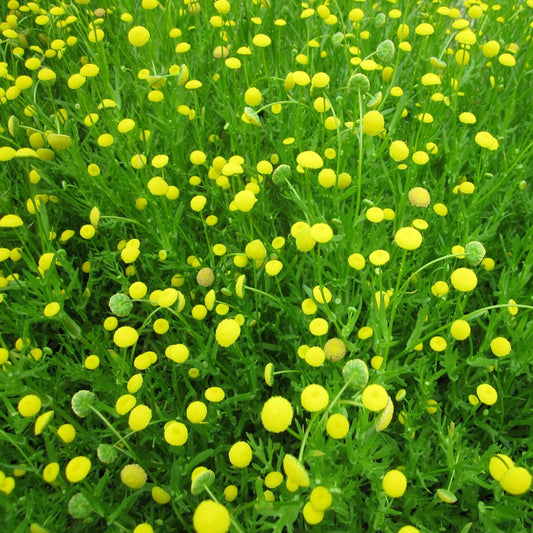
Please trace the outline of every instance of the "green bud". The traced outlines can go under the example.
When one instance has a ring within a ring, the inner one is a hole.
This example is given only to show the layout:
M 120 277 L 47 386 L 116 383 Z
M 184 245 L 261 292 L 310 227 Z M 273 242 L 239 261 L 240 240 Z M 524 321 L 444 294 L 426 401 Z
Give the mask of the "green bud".
M 370 83 L 366 75 L 360 73 L 356 73 L 349 79 L 348 84 L 348 89 L 359 92 L 363 95 L 369 91 L 370 87 Z
M 195 477 L 191 484 L 191 492 L 193 495 L 197 495 L 204 491 L 208 487 L 213 483 L 215 479 L 215 475 L 213 471 L 208 469 L 202 472 Z
M 91 407 L 95 400 L 96 396 L 93 392 L 86 390 L 80 390 L 72 396 L 71 402 L 71 406 L 73 411 L 77 416 L 82 418 L 88 416 L 91 411 Z
M 394 56 L 395 52 L 395 48 L 394 44 L 391 40 L 387 39 L 380 43 L 377 47 L 376 51 L 377 55 L 381 60 L 386 62 L 391 60 Z
M 349 383 L 354 389 L 359 390 L 365 387 L 368 381 L 369 373 L 366 363 L 360 359 L 355 359 L 347 362 L 344 366 L 342 373 L 345 383 Z
M 485 256 L 486 252 L 484 246 L 478 241 L 472 241 L 467 243 L 465 247 L 466 257 L 467 261 L 473 266 L 479 265 L 482 261 Z
M 118 453 L 115 447 L 109 444 L 100 444 L 97 448 L 97 455 L 99 459 L 102 463 L 108 464 L 112 463 L 117 459 Z
M 68 504 L 68 511 L 71 516 L 76 519 L 83 519 L 88 518 L 93 511 L 91 505 L 85 496 L 81 493 L 76 493 L 70 500 Z
M 112 295 L 109 301 L 109 307 L 114 315 L 121 317 L 124 317 L 129 315 L 133 307 L 133 303 L 127 294 L 120 293 Z
M 290 179 L 292 171 L 290 166 L 285 164 L 281 164 L 276 168 L 272 174 L 272 180 L 274 184 L 279 185 L 283 184 L 285 181 Z

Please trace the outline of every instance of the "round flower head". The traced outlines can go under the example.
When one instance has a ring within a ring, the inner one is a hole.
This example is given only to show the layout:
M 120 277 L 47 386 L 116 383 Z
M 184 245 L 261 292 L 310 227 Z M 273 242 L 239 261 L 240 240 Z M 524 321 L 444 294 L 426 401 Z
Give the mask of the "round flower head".
M 383 131 L 384 127 L 384 117 L 379 111 L 373 110 L 366 113 L 363 117 L 363 132 L 368 135 L 375 136 L 379 134 Z
M 335 413 L 328 418 L 326 426 L 326 430 L 329 436 L 335 439 L 342 439 L 348 434 L 350 425 L 348 419 L 344 415 L 339 413 Z
M 253 260 L 260 261 L 264 260 L 267 254 L 266 249 L 263 243 L 258 239 L 257 239 L 248 243 L 245 248 L 245 253 L 248 258 Z
M 310 502 L 314 509 L 318 511 L 324 511 L 330 507 L 332 502 L 332 495 L 330 491 L 326 487 L 322 486 L 317 486 L 319 487 L 314 488 L 310 495 Z
M 204 402 L 198 401 L 193 401 L 187 406 L 186 415 L 188 420 L 193 423 L 198 424 L 203 422 L 207 415 L 207 407 Z
M 196 533 L 225 533 L 229 530 L 231 521 L 229 512 L 223 505 L 212 500 L 203 500 L 196 508 L 193 515 L 193 526 Z
M 398 533 L 420 533 L 420 530 L 417 528 L 413 526 L 409 525 L 405 525 L 398 530 Z
M 67 465 L 65 469 L 65 475 L 68 481 L 72 483 L 76 483 L 83 480 L 87 476 L 89 472 L 91 467 L 91 463 L 90 459 L 84 456 L 79 456 L 70 460 Z
M 321 336 L 327 334 L 329 327 L 328 323 L 325 319 L 321 318 L 314 318 L 309 325 L 309 329 L 312 334 L 316 336 Z
M 215 279 L 215 275 L 212 269 L 208 267 L 204 267 L 198 271 L 196 278 L 197 284 L 203 287 L 208 287 L 212 285 Z
M 278 471 L 274 471 L 270 472 L 266 475 L 264 480 L 265 484 L 269 489 L 273 489 L 278 487 L 283 481 L 284 477 L 282 473 Z
M 219 387 L 210 387 L 205 390 L 204 395 L 207 400 L 213 403 L 217 403 L 222 401 L 225 397 L 225 393 L 223 389 Z
M 166 442 L 172 446 L 183 446 L 187 442 L 188 436 L 188 432 L 187 427 L 183 423 L 176 421 L 170 421 L 165 425 L 164 432 L 164 438 Z
M 521 467 L 511 466 L 499 481 L 503 489 L 508 493 L 514 495 L 520 495 L 526 493 L 530 489 L 532 481 L 532 476 L 525 468 Z
M 252 191 L 248 190 L 239 191 L 235 196 L 233 201 L 237 209 L 242 212 L 250 212 L 257 200 L 255 195 Z
M 451 277 L 451 282 L 454 288 L 459 291 L 463 292 L 467 292 L 471 291 L 475 289 L 477 285 L 477 277 L 474 271 L 465 267 L 461 267 L 452 272 Z
M 267 400 L 264 405 L 261 412 L 261 420 L 264 427 L 269 431 L 275 433 L 279 433 L 286 430 L 291 424 L 293 416 L 293 408 L 290 402 L 286 399 L 280 396 L 274 396 Z
M 304 388 L 301 394 L 301 403 L 304 408 L 305 409 L 310 412 L 317 412 L 327 407 L 329 400 L 329 395 L 326 389 L 320 385 L 316 384 L 311 384 Z
M 285 454 L 283 461 L 283 466 L 286 476 L 294 483 L 299 487 L 307 487 L 310 485 L 310 481 L 309 476 L 304 466 L 300 462 L 297 458 L 290 454 Z
M 240 326 L 235 319 L 223 319 L 218 325 L 216 329 L 216 335 L 215 333 L 216 340 L 220 346 L 224 347 L 228 347 L 234 343 L 238 338 L 241 332 Z
M 514 466 L 513 460 L 508 456 L 504 454 L 498 454 L 490 458 L 489 465 L 489 471 L 491 475 L 496 481 L 500 481 L 510 468 Z
M 490 346 L 492 353 L 498 357 L 503 357 L 509 354 L 511 350 L 511 344 L 506 338 L 502 337 L 496 337 L 491 341 Z
M 146 473 L 142 467 L 137 464 L 131 464 L 124 467 L 121 472 L 120 475 L 122 483 L 128 487 L 132 489 L 139 489 L 143 487 L 146 483 L 147 477 Z
M 17 406 L 17 410 L 22 417 L 31 417 L 38 413 L 41 408 L 42 404 L 41 400 L 38 396 L 31 394 L 22 397 Z
M 491 405 L 495 404 L 498 399 L 498 394 L 495 388 L 490 385 L 485 383 L 478 385 L 476 393 L 480 401 L 487 405 Z
M 119 347 L 124 348 L 131 346 L 136 343 L 138 339 L 138 335 L 137 331 L 133 328 L 129 326 L 122 326 L 115 331 L 113 339 L 115 344 Z
M 450 330 L 452 337 L 457 340 L 464 340 L 469 337 L 471 332 L 471 328 L 468 322 L 464 320 L 460 319 L 454 321 L 451 325 Z
M 310 234 L 311 238 L 320 243 L 326 243 L 332 240 L 333 234 L 332 228 L 328 224 L 322 223 L 318 223 L 313 225 L 310 229 Z
M 135 26 L 129 30 L 128 35 L 128 40 L 133 46 L 137 47 L 141 47 L 145 45 L 149 41 L 150 37 L 150 33 L 145 27 L 141 26 Z
M 324 512 L 319 510 L 315 509 L 311 502 L 307 502 L 304 506 L 302 510 L 303 517 L 307 524 L 314 525 L 319 524 L 323 520 L 324 516 Z
M 318 169 L 322 167 L 324 163 L 322 157 L 317 153 L 313 151 L 305 151 L 298 154 L 297 158 L 297 162 L 301 167 L 311 169 Z
M 429 192 L 425 188 L 421 187 L 415 187 L 410 190 L 408 194 L 409 201 L 413 206 L 418 207 L 427 207 L 430 203 L 431 200 Z
M 151 420 L 152 416 L 152 410 L 147 406 L 142 404 L 137 406 L 132 409 L 129 415 L 128 425 L 132 431 L 140 431 L 147 427 Z
M 247 89 L 244 96 L 246 104 L 249 106 L 255 107 L 256 106 L 260 103 L 262 99 L 262 95 L 259 89 L 255 88 L 256 87 L 252 87 L 248 89 Z
M 233 444 L 229 452 L 229 459 L 231 463 L 234 467 L 240 468 L 244 468 L 248 466 L 252 460 L 252 450 L 249 444 L 243 441 L 240 441 L 234 444 Z
M 407 487 L 407 480 L 405 475 L 400 471 L 395 469 L 386 473 L 382 480 L 382 486 L 384 490 L 389 497 L 395 498 L 399 498 L 404 494 Z
M 390 253 L 385 250 L 375 250 L 369 254 L 369 262 L 375 266 L 383 266 L 388 262 L 390 258 Z
M 345 357 L 346 351 L 346 344 L 341 339 L 337 338 L 331 338 L 325 343 L 324 348 L 325 355 L 326 359 L 336 362 L 340 360 Z
M 377 412 L 383 410 L 387 405 L 389 398 L 386 389 L 382 385 L 376 384 L 371 384 L 366 387 L 363 391 L 362 396 L 362 402 L 365 408 L 369 409 L 371 411 Z
M 477 133 L 475 137 L 475 141 L 480 147 L 488 149 L 493 151 L 498 150 L 499 144 L 496 138 L 492 136 L 489 132 L 482 131 Z
M 420 247 L 422 243 L 423 238 L 421 233 L 416 228 L 410 227 L 403 227 L 398 230 L 395 235 L 394 239 L 396 244 L 401 248 L 407 250 L 414 250 Z

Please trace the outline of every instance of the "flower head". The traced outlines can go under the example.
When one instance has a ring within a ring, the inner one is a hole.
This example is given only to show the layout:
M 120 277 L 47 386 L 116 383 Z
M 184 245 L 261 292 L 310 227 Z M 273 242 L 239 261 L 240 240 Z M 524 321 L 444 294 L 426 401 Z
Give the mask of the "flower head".
M 275 433 L 279 433 L 286 430 L 291 424 L 293 416 L 293 408 L 290 402 L 286 399 L 280 396 L 274 396 L 267 400 L 263 406 L 261 413 L 261 420 L 264 427 L 269 431 Z

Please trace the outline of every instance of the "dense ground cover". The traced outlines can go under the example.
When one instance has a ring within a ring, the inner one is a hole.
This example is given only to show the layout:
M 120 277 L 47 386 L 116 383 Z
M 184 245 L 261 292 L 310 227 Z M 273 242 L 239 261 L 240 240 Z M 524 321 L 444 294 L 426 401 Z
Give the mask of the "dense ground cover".
M 532 329 L 532 121 L 531 114 L 533 1 L 333 1 L 329 2 L 182 0 L 28 2 L 11 0 L 1 3 L 0 93 L 0 499 L 2 531 L 218 532 L 247 531 L 521 532 L 533 529 L 530 470 L 533 466 Z

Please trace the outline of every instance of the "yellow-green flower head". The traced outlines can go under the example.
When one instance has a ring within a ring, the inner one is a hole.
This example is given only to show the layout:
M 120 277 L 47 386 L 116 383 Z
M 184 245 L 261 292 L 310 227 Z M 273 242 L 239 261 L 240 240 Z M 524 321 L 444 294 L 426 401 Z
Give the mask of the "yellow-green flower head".
M 532 481 L 532 476 L 525 468 L 521 467 L 511 466 L 499 481 L 503 489 L 508 493 L 514 495 L 520 495 L 526 493 L 530 489 Z
M 328 224 L 324 223 L 318 223 L 311 226 L 310 230 L 310 234 L 311 238 L 320 243 L 326 243 L 332 240 L 333 234 L 333 230 Z
M 264 427 L 269 431 L 275 433 L 279 433 L 285 431 L 291 424 L 293 416 L 293 408 L 290 402 L 286 399 L 280 396 L 274 396 L 267 400 L 264 405 L 261 412 L 261 420 Z
M 374 426 L 377 432 L 385 430 L 390 424 L 392 420 L 394 413 L 394 404 L 389 396 L 387 405 L 385 409 L 381 411 L 375 422 Z
M 423 238 L 421 233 L 416 228 L 410 227 L 403 227 L 398 230 L 395 235 L 394 239 L 396 244 L 401 248 L 407 250 L 414 250 L 420 247 L 422 243 Z
M 416 207 L 426 207 L 430 204 L 431 200 L 430 194 L 429 194 L 428 190 L 422 187 L 416 187 L 409 190 L 408 197 L 410 204 Z
M 397 162 L 404 161 L 409 155 L 409 148 L 405 142 L 401 141 L 392 141 L 389 149 L 389 153 L 392 158 Z
M 290 454 L 285 454 L 283 461 L 283 467 L 287 478 L 297 485 L 299 487 L 308 487 L 310 484 L 310 479 L 308 474 L 304 466 L 300 462 L 297 458 Z
M 212 500 L 203 500 L 196 508 L 193 515 L 193 526 L 196 533 L 225 533 L 229 530 L 231 522 L 230 515 L 227 509 L 221 504 Z
M 298 154 L 297 158 L 297 162 L 301 167 L 309 169 L 318 169 L 322 167 L 324 163 L 322 157 L 317 153 L 313 151 L 305 151 Z
M 332 494 L 325 486 L 319 486 L 314 488 L 310 495 L 310 502 L 314 509 L 318 511 L 324 511 L 328 509 L 331 505 L 332 501 Z
M 339 338 L 331 338 L 325 343 L 324 348 L 325 355 L 326 359 L 331 361 L 336 362 L 344 358 L 346 351 L 346 344 Z
M 496 337 L 491 341 L 490 346 L 492 353 L 498 357 L 503 357 L 509 354 L 511 350 L 511 344 L 506 338 L 502 337 Z
M 147 406 L 142 404 L 133 408 L 130 412 L 128 422 L 129 427 L 133 431 L 140 431 L 146 428 L 150 422 L 152 417 L 152 410 Z
M 262 100 L 262 95 L 260 90 L 255 87 L 249 87 L 251 88 L 247 89 L 244 96 L 246 104 L 249 106 L 255 107 L 255 106 L 259 105 Z
M 188 436 L 188 431 L 187 427 L 183 423 L 176 421 L 170 421 L 165 425 L 164 430 L 164 438 L 166 442 L 172 446 L 183 446 L 187 442 Z
M 33 394 L 29 394 L 21 398 L 17 406 L 18 413 L 23 417 L 31 417 L 38 413 L 42 407 L 42 403 L 41 399 L 37 396 Z
M 224 319 L 217 325 L 215 337 L 218 344 L 223 347 L 228 347 L 232 345 L 238 338 L 241 332 L 241 327 L 235 319 Z
M 489 132 L 481 131 L 476 134 L 475 138 L 475 142 L 480 146 L 489 150 L 493 151 L 498 150 L 499 144 L 496 138 L 492 136 Z
M 214 281 L 215 277 L 214 273 L 212 269 L 208 267 L 204 267 L 198 271 L 196 278 L 197 284 L 203 287 L 208 287 L 212 285 Z
M 261 240 L 255 239 L 247 244 L 245 248 L 245 253 L 248 258 L 258 261 L 262 261 L 266 258 L 267 252 L 265 247 Z
M 481 402 L 487 405 L 491 405 L 495 404 L 498 399 L 498 394 L 495 388 L 489 384 L 484 383 L 477 386 L 476 393 Z
M 251 463 L 252 459 L 252 450 L 249 444 L 243 441 L 240 441 L 234 444 L 233 444 L 229 452 L 229 459 L 231 463 L 234 467 L 241 468 L 245 468 Z
M 142 488 L 145 484 L 147 479 L 147 474 L 141 466 L 137 464 L 131 464 L 125 466 L 122 470 L 120 474 L 121 480 L 123 484 L 132 489 L 138 489 Z
M 459 291 L 464 292 L 469 292 L 475 289 L 477 285 L 477 277 L 474 271 L 468 268 L 460 267 L 452 272 L 451 277 L 451 282 L 454 288 Z
M 115 344 L 119 347 L 124 348 L 131 346 L 137 342 L 138 338 L 138 334 L 136 330 L 132 327 L 128 326 L 122 326 L 115 331 L 113 339 Z
M 365 387 L 363 391 L 361 400 L 365 408 L 371 411 L 377 412 L 385 409 L 388 403 L 389 398 L 388 394 L 386 390 L 382 385 L 376 384 L 372 384 Z
M 420 533 L 420 530 L 417 528 L 411 525 L 405 525 L 398 530 L 398 533 Z
M 307 502 L 303 507 L 302 512 L 305 522 L 310 525 L 314 525 L 319 524 L 323 520 L 324 516 L 324 512 L 318 510 L 314 508 L 311 502 Z
M 309 325 L 309 329 L 312 334 L 316 336 L 321 336 L 327 334 L 329 327 L 328 323 L 325 319 L 321 318 L 316 318 L 311 321 Z
M 450 330 L 452 337 L 457 340 L 463 340 L 467 339 L 470 335 L 471 331 L 471 327 L 467 321 L 462 319 L 459 319 L 454 321 L 451 325 Z
M 378 110 L 373 110 L 366 113 L 363 117 L 363 132 L 368 135 L 375 136 L 381 133 L 384 129 L 384 117 Z
M 17 215 L 12 214 L 8 214 L 3 216 L 0 220 L 0 228 L 14 228 L 19 227 L 23 225 L 23 222 L 21 218 Z
M 328 418 L 326 426 L 326 430 L 329 436 L 335 439 L 342 439 L 348 434 L 349 430 L 350 424 L 348 420 L 344 415 L 339 413 L 335 413 Z
M 489 470 L 490 474 L 496 481 L 500 481 L 510 468 L 514 466 L 513 460 L 508 456 L 504 454 L 498 454 L 490 458 L 489 465 Z
M 128 35 L 128 40 L 130 44 L 136 47 L 141 47 L 145 45 L 150 39 L 150 33 L 145 27 L 141 26 L 135 26 L 129 30 Z
M 407 487 L 407 479 L 405 475 L 400 470 L 394 469 L 386 473 L 382 480 L 382 486 L 384 490 L 389 497 L 396 498 L 403 496 Z
M 326 408 L 329 402 L 329 394 L 325 388 L 317 384 L 311 384 L 304 388 L 301 394 L 301 404 L 304 409 L 310 412 L 317 412 Z
M 385 250 L 379 249 L 374 251 L 370 253 L 369 258 L 370 263 L 376 266 L 383 266 L 388 262 L 390 258 L 390 253 Z
M 84 456 L 77 456 L 70 460 L 67 465 L 65 469 L 65 476 L 69 482 L 76 483 L 82 481 L 88 474 L 91 468 L 91 462 L 89 458 Z
M 248 190 L 239 191 L 235 196 L 233 200 L 235 206 L 239 211 L 244 212 L 249 212 L 254 206 L 254 204 L 258 201 L 255 195 L 252 191 Z
M 187 419 L 192 423 L 199 424 L 203 422 L 207 415 L 207 408 L 206 404 L 200 401 L 193 401 L 187 406 L 186 415 Z

